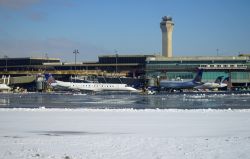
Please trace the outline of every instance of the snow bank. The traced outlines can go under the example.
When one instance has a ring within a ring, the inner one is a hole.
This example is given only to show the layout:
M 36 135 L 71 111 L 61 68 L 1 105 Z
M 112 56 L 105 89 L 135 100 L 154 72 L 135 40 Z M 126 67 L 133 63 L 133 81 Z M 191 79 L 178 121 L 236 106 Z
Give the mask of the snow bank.
M 4 159 L 29 158 L 65 158 L 75 159 L 79 158 L 104 159 L 117 158 L 121 159 L 140 158 L 148 159 L 157 158 L 167 159 L 184 158 L 221 158 L 230 159 L 241 158 L 245 159 L 250 158 L 250 110 L 222 110 L 206 109 L 202 110 L 156 109 L 137 110 L 131 109 L 42 109 L 22 109 L 0 109 L 0 158 Z
M 131 108 L 119 109 L 99 109 L 79 108 L 75 109 L 65 108 L 50 108 L 41 107 L 37 108 L 8 108 L 0 109 L 0 112 L 18 112 L 16 111 L 25 112 L 65 112 L 69 111 L 70 112 L 186 112 L 184 113 L 193 112 L 201 113 L 204 112 L 250 112 L 250 109 L 230 109 L 232 108 L 226 109 L 210 109 L 212 108 L 206 109 L 157 109 L 135 109 Z

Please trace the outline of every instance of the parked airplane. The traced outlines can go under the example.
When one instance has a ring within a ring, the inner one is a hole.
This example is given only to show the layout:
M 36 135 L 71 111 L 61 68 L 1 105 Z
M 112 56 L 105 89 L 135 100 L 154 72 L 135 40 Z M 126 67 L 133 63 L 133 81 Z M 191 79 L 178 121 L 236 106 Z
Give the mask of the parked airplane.
M 47 74 L 46 73 L 45 77 L 47 81 L 52 87 L 60 89 L 76 90 L 83 91 L 95 91 L 93 92 L 102 91 L 126 91 L 133 92 L 137 91 L 135 88 L 127 86 L 126 84 L 122 84 L 106 83 L 80 83 L 70 82 L 66 82 L 55 80 L 54 79 L 51 75 Z
M 225 87 L 227 86 L 227 84 L 222 82 L 222 78 L 225 76 L 218 76 L 214 82 L 207 82 L 201 85 L 193 87 L 196 89 L 213 89 Z
M 0 84 L 0 92 L 10 91 L 11 89 L 8 85 L 4 84 Z
M 199 70 L 197 74 L 193 80 L 191 81 L 177 81 L 161 80 L 160 83 L 160 87 L 166 90 L 175 90 L 190 89 L 195 87 L 196 86 L 204 84 L 201 81 L 203 72 L 202 68 L 201 70 Z
M 7 92 L 11 90 L 11 89 L 8 85 L 10 82 L 10 75 L 9 77 L 3 76 L 2 79 L 3 79 L 3 83 L 0 84 L 0 92 Z M 4 81 L 7 80 L 6 82 Z
M 229 77 L 226 77 L 222 82 L 220 86 L 220 88 L 223 88 L 228 86 L 229 81 Z

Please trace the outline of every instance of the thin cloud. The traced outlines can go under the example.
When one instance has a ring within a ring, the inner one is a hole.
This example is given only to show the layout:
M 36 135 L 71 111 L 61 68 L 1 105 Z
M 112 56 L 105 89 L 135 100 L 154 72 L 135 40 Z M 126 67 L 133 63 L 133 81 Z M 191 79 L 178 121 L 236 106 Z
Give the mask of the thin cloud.
M 27 16 L 30 20 L 35 21 L 42 21 L 46 19 L 47 17 L 48 16 L 44 13 L 40 12 L 32 12 L 27 15 Z
M 16 10 L 25 8 L 38 3 L 42 0 L 0 0 L 0 6 L 11 9 L 15 9 Z
M 61 1 L 61 4 L 62 6 L 70 8 L 75 6 L 75 2 L 74 4 L 73 1 L 68 1 L 64 0 L 66 1 Z
M 47 53 L 49 57 L 53 57 L 60 58 L 64 61 L 72 61 L 74 60 L 73 51 L 74 49 L 78 49 L 80 53 L 78 56 L 78 61 L 91 60 L 96 60 L 98 55 L 104 52 L 108 52 L 106 50 L 97 46 L 95 46 L 91 44 L 83 42 L 75 41 L 65 38 L 48 38 L 50 39 L 40 40 L 27 40 L 5 39 L 0 39 L 0 58 L 4 56 L 4 55 L 8 55 L 10 57 L 44 57 Z

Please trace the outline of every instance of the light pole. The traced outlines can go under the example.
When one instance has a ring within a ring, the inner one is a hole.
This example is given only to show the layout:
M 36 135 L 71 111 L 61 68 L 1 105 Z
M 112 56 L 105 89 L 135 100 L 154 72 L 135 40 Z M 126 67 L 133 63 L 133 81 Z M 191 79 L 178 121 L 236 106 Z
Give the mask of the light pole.
M 216 49 L 217 55 L 218 57 L 219 54 L 219 49 L 218 48 Z
M 76 79 L 76 55 L 79 54 L 78 48 L 77 50 L 76 48 L 73 52 L 75 55 L 75 81 Z
M 45 62 L 48 62 L 49 58 L 48 54 L 46 53 L 45 52 L 45 57 L 47 61 Z
M 8 64 L 7 66 L 8 56 L 6 55 L 4 55 L 5 61 L 5 69 L 7 73 L 8 69 L 7 71 Z
M 115 72 L 117 76 L 117 69 L 118 57 L 117 50 L 115 50 L 115 54 L 116 62 L 116 67 Z

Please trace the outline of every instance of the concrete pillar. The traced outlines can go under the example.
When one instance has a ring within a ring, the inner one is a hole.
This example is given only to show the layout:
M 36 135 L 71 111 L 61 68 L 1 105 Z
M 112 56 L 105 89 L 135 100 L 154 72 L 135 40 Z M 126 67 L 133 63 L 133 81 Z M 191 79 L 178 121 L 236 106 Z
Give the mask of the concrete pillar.
M 162 56 L 168 57 L 172 57 L 172 35 L 174 24 L 172 21 L 172 18 L 168 16 L 164 16 L 163 18 L 162 16 L 162 20 L 160 24 L 160 27 L 162 31 Z

